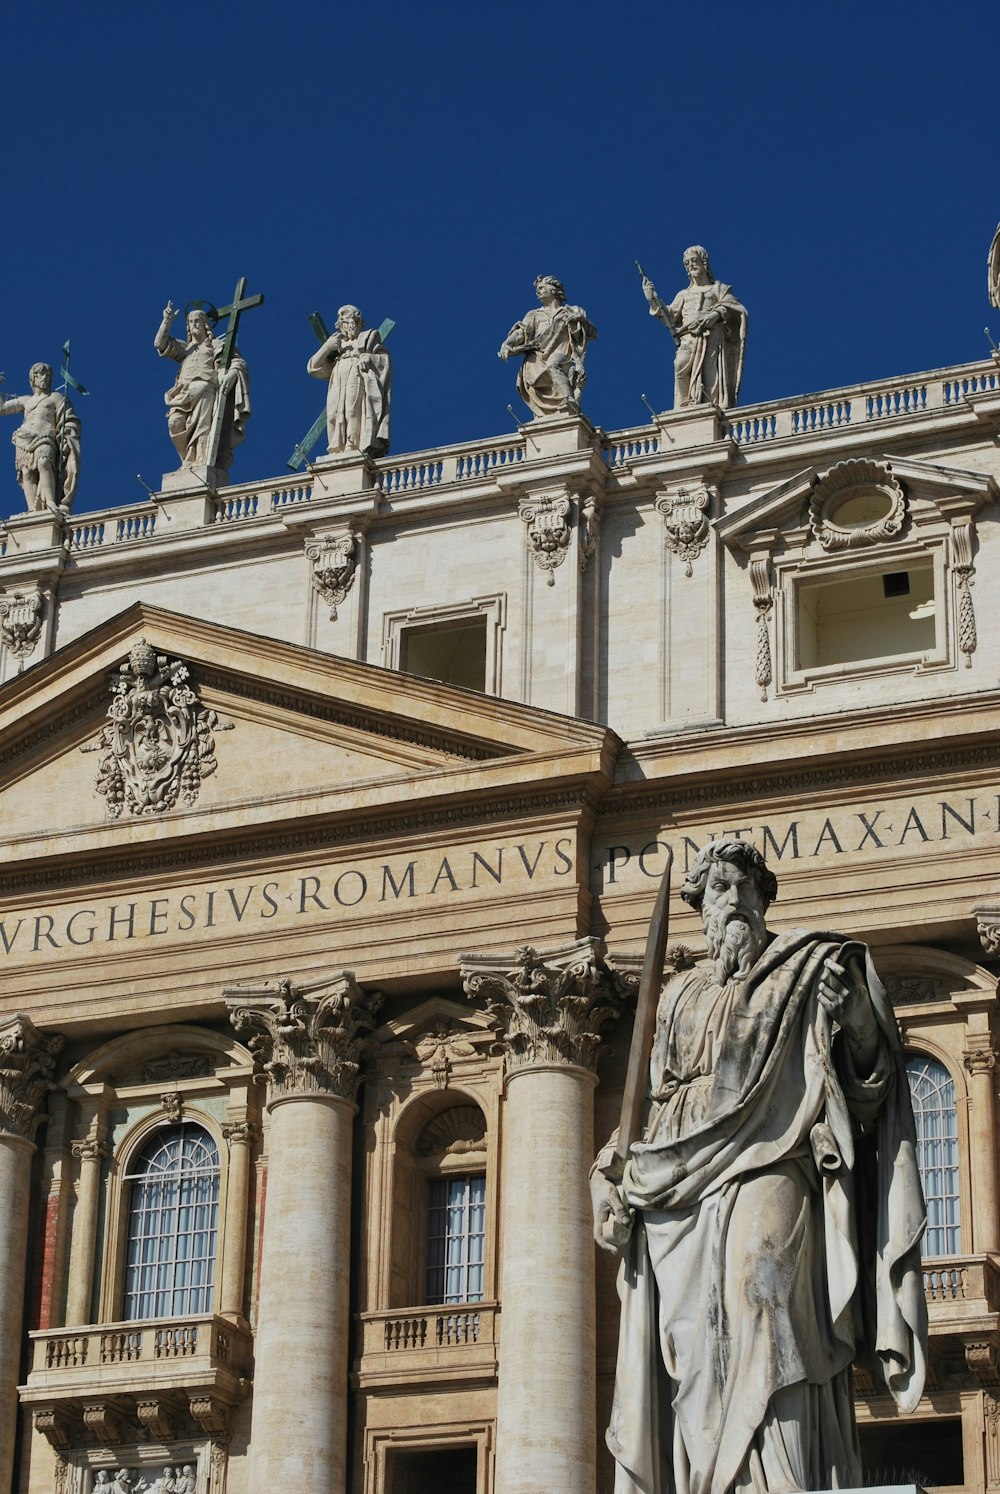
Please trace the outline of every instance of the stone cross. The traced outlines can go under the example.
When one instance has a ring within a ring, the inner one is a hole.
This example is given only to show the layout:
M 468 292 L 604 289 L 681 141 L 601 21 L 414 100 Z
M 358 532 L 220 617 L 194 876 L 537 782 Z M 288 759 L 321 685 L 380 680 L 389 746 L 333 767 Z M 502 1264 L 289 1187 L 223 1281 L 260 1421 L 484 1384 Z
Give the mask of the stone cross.
M 213 418 L 206 466 L 212 468 L 216 464 L 226 406 L 226 395 L 222 385 L 230 365 L 241 313 L 264 303 L 263 293 L 245 297 L 247 278 L 243 275 L 237 282 L 232 303 L 219 309 L 219 317 L 228 315 L 229 319 L 220 356 L 217 362 L 220 379 L 220 387 Z
M 292 471 L 301 470 L 325 427 L 327 422 L 326 406 L 324 408 L 303 439 L 294 449 L 286 465 Z M 307 318 L 321 346 L 331 336 L 319 312 L 314 312 Z M 384 343 L 396 324 L 394 320 L 387 318 L 379 326 L 379 337 Z

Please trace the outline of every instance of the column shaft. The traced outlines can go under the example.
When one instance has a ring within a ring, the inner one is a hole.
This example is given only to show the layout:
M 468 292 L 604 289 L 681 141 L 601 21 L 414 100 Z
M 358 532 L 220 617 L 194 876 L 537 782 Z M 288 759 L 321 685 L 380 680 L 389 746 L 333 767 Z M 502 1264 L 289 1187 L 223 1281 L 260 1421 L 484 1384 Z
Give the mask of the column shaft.
M 266 1205 L 262 1253 L 248 1489 L 282 1488 L 345 1494 L 349 1304 L 350 1188 L 353 1102 L 316 1094 L 279 1100 L 271 1108 Z
M 995 1077 L 991 1054 L 975 1054 L 972 1063 L 967 1062 L 970 1071 L 971 1109 L 971 1155 L 974 1203 L 973 1213 L 974 1229 L 971 1244 L 976 1253 L 998 1253 L 998 1206 L 997 1175 L 998 1163 L 994 1090 Z
M 592 1494 L 595 1487 L 596 1352 L 594 1254 L 587 1180 L 593 1152 L 593 1074 L 573 1065 L 519 1069 L 509 1077 L 505 1124 L 504 1193 L 504 1245 L 497 1439 L 496 1494 L 531 1494 L 560 1490 Z
M 101 1170 L 105 1148 L 91 1143 L 84 1143 L 72 1149 L 80 1159 L 79 1187 L 73 1218 L 65 1321 L 68 1327 L 92 1322 L 92 1302 Z
M 223 1316 L 244 1318 L 244 1296 L 247 1214 L 249 1195 L 250 1149 L 251 1132 L 246 1125 L 227 1128 L 227 1138 L 229 1142 L 229 1162 L 222 1270 L 219 1294 L 219 1311 Z
M 34 1144 L 26 1139 L 0 1131 L 0 1494 L 9 1494 L 12 1479 L 15 1440 L 18 1421 L 18 1383 L 22 1340 L 31 1163 Z

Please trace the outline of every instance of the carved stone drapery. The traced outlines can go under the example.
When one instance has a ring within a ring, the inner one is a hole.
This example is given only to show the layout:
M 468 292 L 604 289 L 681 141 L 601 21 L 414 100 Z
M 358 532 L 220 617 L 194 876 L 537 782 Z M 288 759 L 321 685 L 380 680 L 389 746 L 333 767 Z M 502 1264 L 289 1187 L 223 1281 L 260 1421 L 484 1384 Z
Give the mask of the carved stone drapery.
M 230 988 L 225 994 L 235 1032 L 244 1037 L 261 1071 L 256 1077 L 268 1080 L 269 1103 L 290 1097 L 323 1094 L 354 1101 L 364 1046 L 382 1001 L 378 994 L 362 990 L 350 972 L 341 972 L 319 987 L 296 989 L 288 979 L 258 988 Z
M 570 542 L 570 499 L 563 495 L 520 500 L 518 507 L 519 516 L 526 526 L 527 546 L 537 565 L 546 575 L 547 585 L 554 585 L 554 570 L 564 561 Z
M 507 959 L 469 955 L 459 956 L 464 988 L 468 997 L 482 997 L 499 1033 L 499 1049 L 505 1053 L 507 1073 L 536 1064 L 573 1064 L 595 1073 L 603 1044 L 601 1032 L 606 1022 L 618 1017 L 631 983 L 604 964 L 601 942 L 591 938 L 545 954 L 525 945 Z
M 38 586 L 26 591 L 15 590 L 0 597 L 0 640 L 8 651 L 19 660 L 19 673 L 23 668 L 24 662 L 34 650 L 41 634 L 44 620 L 45 598 Z
M 601 506 L 595 497 L 589 495 L 582 500 L 580 507 L 579 563 L 581 573 L 586 572 L 590 560 L 598 549 L 601 519 Z
M 952 566 L 955 582 L 958 617 L 958 639 L 960 651 L 964 654 L 966 667 L 971 667 L 973 654 L 977 646 L 977 631 L 975 613 L 971 592 L 975 570 L 972 560 L 973 527 L 971 519 L 953 522 L 951 530 Z
M 825 550 L 832 552 L 867 547 L 895 537 L 900 533 L 906 517 L 907 503 L 903 489 L 887 464 L 861 459 L 848 459 L 832 467 L 816 485 L 810 498 L 809 519 L 812 532 Z M 841 524 L 836 523 L 836 511 L 856 492 L 859 496 L 872 492 L 885 502 L 885 512 L 865 523 Z
M 17 1013 L 0 1020 L 0 1131 L 27 1139 L 32 1140 L 43 1119 L 42 1109 L 47 1095 L 55 1087 L 54 1074 L 56 1059 L 65 1042 L 61 1035 L 41 1033 L 26 1015 Z
M 233 724 L 200 703 L 189 681 L 189 670 L 182 661 L 158 654 L 144 639 L 140 639 L 111 681 L 112 702 L 98 740 L 81 748 L 85 752 L 100 751 L 95 787 L 106 802 L 109 818 L 118 819 L 126 808 L 135 815 L 163 814 L 180 800 L 189 805 L 197 800 L 203 780 L 217 770 L 213 731 L 231 729 Z
M 710 532 L 709 511 L 712 496 L 708 488 L 700 486 L 692 489 L 679 488 L 676 493 L 658 494 L 655 500 L 656 510 L 663 516 L 667 549 L 684 562 L 685 576 L 692 577 L 693 563 L 707 546 Z
M 344 602 L 354 581 L 357 564 L 357 538 L 352 531 L 338 535 L 328 534 L 317 538 L 306 546 L 305 554 L 310 566 L 311 582 L 316 593 L 328 608 L 331 621 L 337 620 L 339 606 Z
M 769 619 L 774 603 L 771 582 L 770 556 L 754 554 L 750 561 L 750 574 L 753 591 L 753 600 L 756 616 L 755 680 L 759 688 L 761 701 L 767 701 L 767 687 L 771 684 L 773 675 L 769 628 Z

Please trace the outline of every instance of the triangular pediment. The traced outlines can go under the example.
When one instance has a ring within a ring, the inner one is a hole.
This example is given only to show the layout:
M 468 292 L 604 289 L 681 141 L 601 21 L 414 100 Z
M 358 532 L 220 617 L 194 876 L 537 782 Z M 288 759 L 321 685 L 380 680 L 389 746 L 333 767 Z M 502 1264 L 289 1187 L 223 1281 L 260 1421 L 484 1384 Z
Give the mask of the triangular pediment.
M 836 468 L 836 463 L 827 467 L 809 466 L 778 485 L 759 494 L 735 511 L 713 521 L 716 531 L 723 543 L 732 548 L 750 550 L 758 543 L 765 544 L 776 534 L 806 526 L 810 498 L 817 484 L 824 482 Z M 923 499 L 936 504 L 955 498 L 966 500 L 973 511 L 999 495 L 996 480 L 988 474 L 900 456 L 876 456 L 861 462 L 847 462 L 844 466 L 868 466 L 882 468 L 893 478 L 903 483 L 915 499 Z
M 363 817 L 366 823 L 410 805 L 609 769 L 620 744 L 606 729 L 474 692 L 348 660 L 137 603 L 0 688 L 0 829 L 7 863 L 44 857 L 86 856 L 111 846 L 132 848 L 165 838 L 236 838 L 248 828 Z

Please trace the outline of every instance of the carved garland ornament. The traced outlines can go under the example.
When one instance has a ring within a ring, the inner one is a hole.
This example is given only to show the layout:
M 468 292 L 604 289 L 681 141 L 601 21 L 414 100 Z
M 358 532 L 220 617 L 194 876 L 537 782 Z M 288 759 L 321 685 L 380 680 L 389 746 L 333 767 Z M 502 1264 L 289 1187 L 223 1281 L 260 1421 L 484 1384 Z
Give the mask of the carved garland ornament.
M 42 1122 L 42 1107 L 48 1093 L 56 1087 L 53 1077 L 56 1059 L 64 1044 L 63 1036 L 56 1034 L 42 1034 L 26 1016 L 15 1014 L 0 1021 L 0 1131 L 31 1140 Z
M 753 602 L 756 616 L 755 681 L 759 688 L 761 701 L 766 701 L 768 697 L 767 688 L 772 682 L 773 674 L 769 626 L 769 620 L 774 604 L 771 582 L 770 562 L 768 555 L 755 555 L 750 558 L 750 575 L 753 592 Z
M 703 486 L 692 490 L 681 488 L 674 494 L 659 494 L 655 500 L 655 508 L 663 517 L 666 534 L 666 548 L 684 563 L 685 576 L 691 577 L 693 573 L 693 562 L 702 553 L 708 542 L 710 530 L 708 514 L 711 498 L 711 492 Z
M 585 572 L 591 558 L 598 550 L 601 518 L 601 506 L 595 497 L 588 495 L 582 502 L 580 508 L 580 526 L 579 565 L 581 573 Z
M 0 640 L 9 652 L 19 660 L 19 673 L 23 668 L 25 659 L 34 651 L 42 630 L 44 615 L 44 598 L 38 587 L 29 592 L 14 591 L 0 601 Z
M 959 648 L 965 656 L 966 667 L 971 667 L 972 661 L 971 657 L 977 646 L 977 633 L 975 613 L 971 592 L 975 570 L 972 560 L 972 523 L 953 523 L 951 532 L 953 570 L 956 588 L 958 609 L 958 636 Z
M 810 502 L 810 528 L 825 550 L 833 552 L 866 547 L 899 535 L 906 517 L 907 503 L 903 490 L 888 465 L 866 460 L 850 459 L 835 465 L 814 488 Z M 855 490 L 859 497 L 864 490 L 876 492 L 887 506 L 884 513 L 868 522 L 854 525 L 836 523 L 836 513 Z
M 546 573 L 547 585 L 554 585 L 554 570 L 564 561 L 570 542 L 570 499 L 564 496 L 519 501 L 518 514 L 526 526 L 528 548 L 539 568 Z
M 349 533 L 340 536 L 326 535 L 306 546 L 305 554 L 310 566 L 312 584 L 318 596 L 330 610 L 331 622 L 337 619 L 339 607 L 345 600 L 354 580 L 357 562 L 355 534 Z
M 536 1064 L 573 1064 L 596 1073 L 597 1061 L 603 1049 L 601 1030 L 607 1021 L 619 1017 L 623 1000 L 634 984 L 603 963 L 598 940 L 586 939 L 566 950 L 547 957 L 528 945 L 518 949 L 510 961 L 499 963 L 468 956 L 461 961 L 464 989 L 469 997 L 482 997 L 500 1036 L 499 1050 L 505 1052 L 507 1073 Z
M 189 671 L 181 661 L 159 654 L 141 638 L 111 681 L 112 701 L 107 713 L 110 722 L 104 726 L 97 741 L 80 749 L 101 752 L 95 788 L 106 800 L 108 816 L 116 820 L 126 808 L 135 815 L 161 814 L 174 806 L 179 798 L 188 805 L 196 802 L 203 779 L 216 771 L 214 731 L 231 729 L 234 724 L 201 704 L 189 682 Z
M 330 983 L 322 993 L 298 993 L 287 979 L 279 982 L 263 1000 L 252 1005 L 238 1005 L 241 993 L 236 988 L 228 993 L 233 1028 L 246 1040 L 260 1071 L 255 1078 L 269 1082 L 269 1101 L 297 1096 L 325 1094 L 353 1101 L 359 1079 L 361 1059 L 366 1039 L 373 1028 L 382 997 L 362 990 L 346 972 Z

